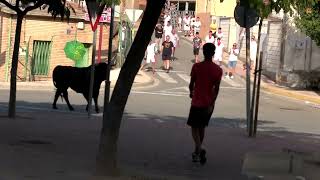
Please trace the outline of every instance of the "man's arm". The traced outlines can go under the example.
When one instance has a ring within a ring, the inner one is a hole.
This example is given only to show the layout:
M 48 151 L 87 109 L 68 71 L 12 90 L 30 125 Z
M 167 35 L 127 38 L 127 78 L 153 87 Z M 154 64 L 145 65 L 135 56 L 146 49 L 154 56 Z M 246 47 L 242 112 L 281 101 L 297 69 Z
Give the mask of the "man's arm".
M 195 69 L 195 65 L 193 65 L 191 71 L 191 77 L 189 86 L 189 90 L 190 94 L 189 97 L 192 98 L 193 96 L 194 89 L 195 79 L 195 72 L 194 74 Z
M 218 96 L 218 92 L 219 94 L 221 80 L 220 80 L 217 82 L 216 83 L 213 88 L 213 106 Z
M 212 106 L 214 106 L 214 104 L 217 98 L 219 93 L 221 80 L 222 74 L 223 73 L 221 70 L 220 74 L 220 78 L 214 85 L 213 90 L 212 88 L 213 94 L 213 99 L 212 104 L 213 102 Z
M 190 94 L 189 97 L 192 98 L 193 96 L 193 92 L 195 79 L 194 76 L 191 75 L 191 78 L 189 86 L 189 90 Z

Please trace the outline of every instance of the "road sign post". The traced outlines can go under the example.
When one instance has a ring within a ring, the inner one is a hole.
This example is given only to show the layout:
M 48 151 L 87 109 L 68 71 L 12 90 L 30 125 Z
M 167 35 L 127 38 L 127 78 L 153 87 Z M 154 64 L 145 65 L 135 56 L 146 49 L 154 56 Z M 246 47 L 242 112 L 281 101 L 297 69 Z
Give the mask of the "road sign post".
M 254 124 L 253 119 L 251 115 L 253 111 L 253 105 L 251 105 L 251 101 L 250 70 L 251 66 L 250 53 L 250 28 L 254 26 L 258 21 L 259 17 L 256 11 L 248 6 L 249 5 L 244 2 L 240 2 L 240 5 L 237 5 L 234 12 L 234 16 L 236 21 L 240 26 L 245 28 L 246 30 L 246 61 L 245 65 L 246 69 L 246 106 L 247 126 L 247 130 L 249 134 L 249 138 L 253 136 L 254 128 Z
M 99 23 L 100 18 L 103 11 L 105 7 L 105 4 L 103 3 L 98 2 L 95 0 L 85 0 L 86 2 L 88 12 L 89 20 L 90 18 L 91 27 L 93 32 L 92 53 L 92 59 L 90 75 L 89 97 L 88 100 L 88 115 L 89 119 L 91 117 L 92 103 L 93 90 L 94 82 L 94 70 L 96 51 L 96 32 L 97 26 Z
M 110 79 L 110 75 L 112 56 L 112 41 L 113 37 L 114 19 L 114 12 L 115 6 L 114 2 L 112 2 L 111 11 L 111 17 L 109 35 L 109 40 L 108 57 L 107 74 L 106 73 L 105 90 L 104 104 L 103 117 L 103 128 L 106 128 L 107 116 L 107 112 L 109 107 L 110 95 L 110 83 L 111 85 Z

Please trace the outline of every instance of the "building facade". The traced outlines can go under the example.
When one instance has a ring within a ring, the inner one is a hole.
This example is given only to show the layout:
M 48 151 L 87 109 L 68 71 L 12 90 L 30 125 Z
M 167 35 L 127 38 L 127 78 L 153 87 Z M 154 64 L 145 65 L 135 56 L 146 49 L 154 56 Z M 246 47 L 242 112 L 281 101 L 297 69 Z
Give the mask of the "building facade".
M 23 21 L 22 27 L 17 80 L 19 81 L 42 80 L 46 80 L 51 78 L 52 72 L 55 66 L 59 65 L 82 66 L 89 66 L 91 63 L 91 58 L 93 37 L 93 33 L 91 29 L 90 22 L 84 20 L 85 10 L 77 4 L 73 4 L 76 10 L 76 14 L 72 14 L 69 22 L 60 20 L 60 18 L 55 19 L 45 10 L 34 10 L 27 15 Z M 5 7 L 2 7 L 0 11 L 0 45 L 0 81 L 9 81 L 15 33 L 16 15 L 11 11 Z M 86 49 L 86 53 L 81 62 L 75 62 L 67 58 L 64 52 L 64 48 L 67 42 L 76 40 L 84 44 Z M 101 60 L 106 61 L 108 52 L 109 24 L 103 24 L 102 27 L 97 29 L 98 38 L 101 30 L 102 39 L 101 52 Z M 97 40 L 97 50 L 98 48 L 99 40 Z

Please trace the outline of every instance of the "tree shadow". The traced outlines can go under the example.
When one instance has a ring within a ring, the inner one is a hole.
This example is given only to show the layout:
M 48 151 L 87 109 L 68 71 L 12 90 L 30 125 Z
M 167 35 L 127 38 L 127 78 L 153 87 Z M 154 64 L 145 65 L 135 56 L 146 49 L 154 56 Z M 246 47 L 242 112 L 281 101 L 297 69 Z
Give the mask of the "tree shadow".
M 245 127 L 246 121 L 241 118 L 213 117 L 206 131 L 205 144 L 208 154 L 208 163 L 204 166 L 191 162 L 191 153 L 194 149 L 189 126 L 186 125 L 187 117 L 173 115 L 167 116 L 135 112 L 125 112 L 123 118 L 119 139 L 118 150 L 120 165 L 124 168 L 135 169 L 139 172 L 147 172 L 151 174 L 159 174 L 163 177 L 178 176 L 200 179 L 209 179 L 213 177 L 220 179 L 246 179 L 241 173 L 243 158 L 247 152 L 279 152 L 286 148 L 304 152 L 310 152 L 317 151 L 320 147 L 320 135 L 314 134 L 289 132 L 285 127 L 271 127 L 259 130 L 256 138 L 248 138 Z M 5 150 L 3 155 L 8 161 L 13 159 L 16 164 L 23 164 L 35 157 L 27 154 L 31 151 L 36 151 L 39 162 L 47 161 L 54 162 L 49 165 L 41 163 L 43 177 L 49 177 L 49 170 L 69 169 L 63 176 L 77 172 L 81 172 L 89 176 L 94 169 L 102 118 L 101 114 L 95 114 L 89 120 L 85 111 L 85 105 L 73 105 L 77 111 L 69 112 L 66 105 L 60 105 L 60 111 L 51 110 L 51 103 L 33 103 L 26 101 L 17 101 L 18 117 L 13 121 L 2 116 L 0 118 L 0 143 L 9 147 L 24 149 L 24 151 L 14 151 L 9 156 Z M 258 126 L 270 125 L 276 122 L 261 119 Z M 28 144 L 20 142 L 49 142 L 50 145 Z M 10 172 L 21 174 L 19 167 L 10 167 Z M 20 105 L 32 108 L 30 110 L 19 109 Z M 7 103 L 0 102 L 0 109 Z M 13 158 L 21 156 L 25 158 Z M 36 163 L 29 166 L 37 166 Z M 6 162 L 4 159 L 0 164 Z M 59 153 L 58 157 L 55 153 Z

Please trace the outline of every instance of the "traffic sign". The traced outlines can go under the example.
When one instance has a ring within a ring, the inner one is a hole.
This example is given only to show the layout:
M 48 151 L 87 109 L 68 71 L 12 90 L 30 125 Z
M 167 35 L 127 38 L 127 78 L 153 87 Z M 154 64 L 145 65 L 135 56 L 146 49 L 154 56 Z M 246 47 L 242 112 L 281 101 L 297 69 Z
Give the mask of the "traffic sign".
M 105 3 L 102 3 L 96 0 L 85 0 L 88 12 L 88 14 L 91 24 L 92 31 L 96 31 L 97 27 L 98 24 L 102 13 L 105 7 Z
M 107 8 L 107 9 L 103 11 L 100 17 L 99 22 L 102 23 L 110 23 L 111 21 L 111 8 Z M 86 21 L 90 21 L 89 13 L 85 13 L 84 20 Z
M 247 8 L 239 5 L 237 5 L 234 11 L 234 17 L 236 22 L 242 27 L 246 28 L 250 28 L 257 24 L 257 23 L 259 20 L 259 16 L 256 10 L 251 8 Z
M 131 23 L 134 23 L 139 19 L 143 12 L 143 10 L 137 9 L 126 9 L 125 12 L 129 19 Z

